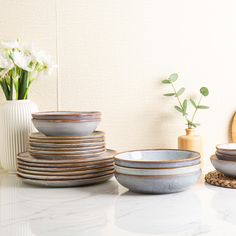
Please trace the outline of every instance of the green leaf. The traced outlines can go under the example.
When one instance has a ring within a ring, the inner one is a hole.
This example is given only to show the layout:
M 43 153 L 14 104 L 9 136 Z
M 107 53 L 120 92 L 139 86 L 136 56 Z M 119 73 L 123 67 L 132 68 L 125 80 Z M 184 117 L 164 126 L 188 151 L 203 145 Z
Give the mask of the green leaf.
M 200 105 L 196 107 L 199 109 L 209 109 L 209 107 L 204 105 Z
M 161 83 L 165 84 L 169 84 L 172 83 L 168 80 L 166 79 L 161 81 L 163 82 Z
M 174 93 L 166 93 L 168 94 L 164 94 L 164 96 L 174 96 L 176 94 Z
M 182 109 L 178 106 L 173 107 L 178 111 L 183 114 L 183 113 Z
M 191 99 L 189 99 L 192 105 L 196 108 L 197 108 L 197 105 L 194 100 L 190 98 Z
M 176 73 L 174 73 L 170 75 L 168 79 L 170 79 L 168 80 L 172 82 L 172 83 L 176 81 L 178 78 L 178 74 Z
M 187 100 L 186 98 L 183 103 L 183 114 L 186 115 L 187 107 L 187 103 L 188 105 Z
M 203 87 L 200 89 L 200 93 L 204 96 L 208 96 L 209 95 L 209 91 L 208 88 L 204 87 Z
M 25 99 L 25 94 L 27 90 L 28 84 L 28 71 L 22 70 L 21 77 L 19 78 L 18 87 L 18 99 L 21 100 Z
M 176 96 L 179 96 L 183 94 L 185 90 L 185 88 L 181 88 L 181 90 L 180 88 L 176 94 Z

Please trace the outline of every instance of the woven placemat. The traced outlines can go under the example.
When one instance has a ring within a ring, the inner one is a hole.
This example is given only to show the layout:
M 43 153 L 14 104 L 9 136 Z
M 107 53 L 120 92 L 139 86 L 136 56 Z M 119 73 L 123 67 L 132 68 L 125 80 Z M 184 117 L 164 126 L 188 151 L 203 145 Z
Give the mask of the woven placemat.
M 205 178 L 206 182 L 212 185 L 218 186 L 221 187 L 232 188 L 236 189 L 236 179 L 231 178 L 226 176 L 220 172 L 216 171 L 213 171 L 206 174 Z

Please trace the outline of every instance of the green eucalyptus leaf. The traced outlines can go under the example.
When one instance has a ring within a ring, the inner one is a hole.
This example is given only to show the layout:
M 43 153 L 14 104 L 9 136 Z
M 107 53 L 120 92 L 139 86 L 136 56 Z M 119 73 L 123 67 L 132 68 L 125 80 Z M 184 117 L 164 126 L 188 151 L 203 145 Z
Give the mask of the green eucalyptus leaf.
M 183 103 L 183 114 L 186 115 L 187 107 L 187 105 L 188 103 L 186 98 Z
M 176 94 L 176 96 L 179 96 L 183 94 L 185 90 L 185 88 L 181 88 L 181 90 L 180 88 Z
M 168 80 L 166 79 L 161 81 L 163 82 L 161 83 L 165 84 L 169 84 L 172 83 Z
M 204 105 L 200 105 L 196 107 L 199 109 L 209 109 L 209 107 Z
M 170 75 L 168 79 L 170 81 L 173 83 L 174 82 L 178 79 L 178 74 L 176 73 L 174 73 Z
M 196 108 L 197 108 L 197 105 L 194 100 L 190 98 L 191 99 L 189 99 L 192 105 Z
M 209 95 L 209 91 L 208 88 L 204 87 L 203 87 L 200 89 L 200 93 L 204 96 L 208 96 Z
M 182 109 L 178 106 L 175 106 L 174 108 L 181 113 L 183 113 Z
M 164 94 L 164 96 L 174 96 L 176 94 L 174 93 L 168 93 Z

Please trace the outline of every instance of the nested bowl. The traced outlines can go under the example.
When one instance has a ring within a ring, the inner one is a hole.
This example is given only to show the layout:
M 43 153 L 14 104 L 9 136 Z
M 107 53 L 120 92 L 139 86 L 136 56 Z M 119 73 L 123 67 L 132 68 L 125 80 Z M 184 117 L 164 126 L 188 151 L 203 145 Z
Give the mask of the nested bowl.
M 215 168 L 218 171 L 226 175 L 227 176 L 231 177 L 236 178 L 236 161 L 232 161 L 219 159 L 216 155 L 212 155 L 210 159 L 212 164 Z
M 200 153 L 196 152 L 184 150 L 172 149 L 147 149 L 145 150 L 137 150 L 124 152 L 120 153 L 115 156 L 115 161 L 116 165 L 124 167 L 135 168 L 173 168 L 190 166 L 200 164 Z
M 34 119 L 33 117 L 32 121 L 36 129 L 47 136 L 87 136 L 92 134 L 97 127 L 99 125 L 100 121 L 99 119 L 95 120 L 46 120 Z
M 232 155 L 236 156 L 236 143 L 227 143 L 225 144 L 220 144 L 216 146 L 217 152 L 218 153 L 224 155 Z
M 118 182 L 122 185 L 127 188 L 131 191 L 140 193 L 161 194 L 163 194 L 179 192 L 183 191 L 189 188 L 193 185 L 196 184 L 199 179 L 201 175 L 201 170 L 199 170 L 194 172 L 186 174 L 168 175 L 149 176 L 137 175 L 130 175 L 122 174 L 115 172 L 115 176 Z
M 101 117 L 101 112 L 95 111 L 87 112 L 69 111 L 51 111 L 47 112 L 41 112 L 33 113 L 32 116 L 34 119 L 51 120 L 85 120 L 96 119 L 100 119 Z

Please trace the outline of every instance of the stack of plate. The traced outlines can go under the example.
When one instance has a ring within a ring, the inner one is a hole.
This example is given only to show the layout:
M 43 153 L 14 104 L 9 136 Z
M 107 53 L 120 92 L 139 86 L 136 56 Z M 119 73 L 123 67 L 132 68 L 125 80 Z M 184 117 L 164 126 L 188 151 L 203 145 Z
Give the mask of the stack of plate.
M 32 115 L 34 125 L 43 133 L 34 133 L 30 134 L 28 152 L 22 153 L 18 155 L 17 160 L 18 167 L 17 172 L 24 182 L 44 186 L 59 187 L 78 186 L 97 183 L 105 181 L 112 177 L 114 170 L 113 159 L 115 152 L 112 150 L 106 150 L 105 143 L 104 133 L 100 131 L 94 131 L 100 119 L 100 112 L 45 112 L 43 113 L 36 113 Z M 86 136 L 82 135 L 86 132 Z
M 150 193 L 170 193 L 183 191 L 195 184 L 199 179 L 201 175 L 200 160 L 200 154 L 196 152 L 181 150 L 154 150 L 143 150 L 131 151 L 118 154 L 115 157 L 115 174 L 116 178 L 120 184 L 135 192 Z
M 228 143 L 226 144 L 221 144 L 216 146 L 216 153 L 211 158 L 211 162 L 217 171 L 218 171 L 226 175 L 227 176 L 234 178 L 236 178 L 236 143 Z

